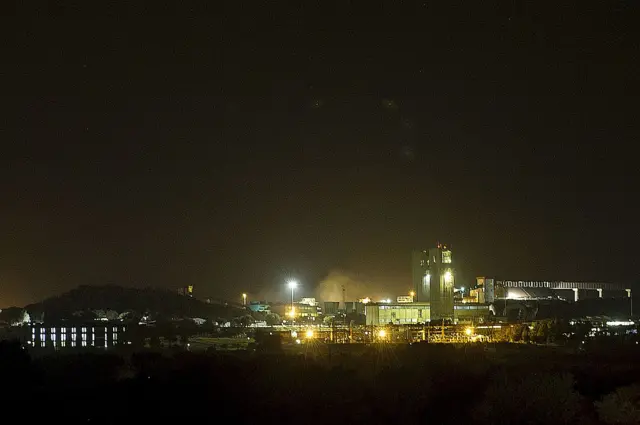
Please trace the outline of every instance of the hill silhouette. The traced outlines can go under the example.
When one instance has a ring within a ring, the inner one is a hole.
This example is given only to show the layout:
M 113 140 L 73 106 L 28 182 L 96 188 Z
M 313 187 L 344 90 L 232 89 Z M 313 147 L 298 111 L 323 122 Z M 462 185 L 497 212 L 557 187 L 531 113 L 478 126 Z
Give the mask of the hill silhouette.
M 210 304 L 166 290 L 150 288 L 140 289 L 115 286 L 92 286 L 84 285 L 63 294 L 49 298 L 37 303 L 24 306 L 28 313 L 34 318 L 45 317 L 49 320 L 54 319 L 69 319 L 76 317 L 84 312 L 108 311 L 112 314 L 128 313 L 130 317 L 140 317 L 144 315 L 149 315 L 156 320 L 165 320 L 185 318 L 201 318 L 213 320 L 220 318 L 229 319 L 245 314 L 243 310 L 235 306 L 219 304 Z

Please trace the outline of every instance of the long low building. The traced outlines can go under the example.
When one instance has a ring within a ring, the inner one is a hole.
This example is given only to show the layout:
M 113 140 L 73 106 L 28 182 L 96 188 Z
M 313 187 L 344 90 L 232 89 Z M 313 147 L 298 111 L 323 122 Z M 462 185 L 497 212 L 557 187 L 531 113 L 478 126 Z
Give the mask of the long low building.
M 391 324 L 400 325 L 430 323 L 431 319 L 431 307 L 429 302 L 415 302 L 413 303 L 370 303 L 365 305 L 366 324 L 376 326 Z M 454 305 L 454 321 L 459 322 L 468 322 L 481 323 L 487 320 L 490 314 L 490 308 L 489 304 L 472 304 L 458 304 Z
M 29 339 L 25 342 L 35 348 L 50 348 L 57 349 L 62 348 L 101 347 L 106 348 L 127 343 L 123 338 L 123 334 L 126 330 L 126 326 L 119 322 L 88 322 L 60 325 L 31 324 L 30 329 L 30 335 L 26 336 Z

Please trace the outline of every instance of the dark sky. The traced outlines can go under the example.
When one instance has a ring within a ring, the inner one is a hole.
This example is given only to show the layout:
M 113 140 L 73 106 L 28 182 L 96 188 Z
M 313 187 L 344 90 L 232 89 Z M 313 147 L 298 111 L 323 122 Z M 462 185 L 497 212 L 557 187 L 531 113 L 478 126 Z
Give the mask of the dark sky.
M 517 279 L 563 279 L 634 282 L 639 279 L 638 135 L 639 51 L 636 1 L 589 1 L 549 7 L 548 2 L 491 1 L 473 2 L 344 1 L 275 5 L 279 2 L 205 2 L 193 7 L 177 2 L 169 8 L 150 1 L 103 9 L 95 5 L 50 6 L 3 3 L 2 106 L 1 116 L 0 306 L 26 303 L 85 284 L 173 287 L 194 283 L 198 294 L 236 298 L 240 292 L 278 291 L 287 276 L 299 277 L 307 294 L 331 272 L 346 273 L 403 292 L 410 286 L 410 251 L 444 241 L 452 245 L 460 283 L 468 283 L 478 274 Z

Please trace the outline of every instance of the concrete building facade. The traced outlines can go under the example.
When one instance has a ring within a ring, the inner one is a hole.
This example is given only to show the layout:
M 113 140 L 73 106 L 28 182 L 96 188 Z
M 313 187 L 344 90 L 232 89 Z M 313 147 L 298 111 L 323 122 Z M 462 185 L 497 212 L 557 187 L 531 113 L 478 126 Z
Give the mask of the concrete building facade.
M 421 251 L 414 251 L 412 254 L 412 274 L 414 290 L 417 303 L 430 303 L 430 316 L 431 320 L 454 320 L 454 292 L 455 278 L 453 264 L 452 251 L 445 245 L 438 244 L 435 248 Z

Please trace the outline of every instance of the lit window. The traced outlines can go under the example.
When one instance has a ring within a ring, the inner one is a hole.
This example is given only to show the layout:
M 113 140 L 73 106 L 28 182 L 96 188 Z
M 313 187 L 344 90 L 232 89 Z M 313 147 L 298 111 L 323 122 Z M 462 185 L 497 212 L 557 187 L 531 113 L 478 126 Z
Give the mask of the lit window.
M 45 341 L 41 341 L 41 347 L 45 347 L 45 343 L 46 345 Z
M 51 333 L 56 333 L 56 329 L 55 328 L 51 328 Z
M 55 344 L 56 339 L 56 335 L 55 333 L 51 335 L 51 339 Z
M 116 333 L 117 331 L 117 327 L 113 327 L 113 332 Z
M 76 347 L 76 343 L 77 344 L 75 340 L 74 339 L 71 343 L 71 347 Z
M 73 327 L 71 331 L 72 333 L 76 333 L 77 332 L 77 328 L 75 327 Z
M 61 347 L 66 347 L 66 341 L 61 341 Z
M 117 334 L 115 333 L 113 333 L 113 340 L 116 341 L 117 339 Z
M 442 263 L 444 264 L 448 264 L 452 262 L 451 251 L 442 251 Z
M 44 335 L 46 333 L 46 329 L 42 328 L 40 330 L 41 335 Z
M 82 332 L 85 333 L 87 332 L 87 328 L 86 327 L 82 327 Z
M 72 337 L 72 341 L 76 341 L 77 339 L 77 334 L 74 333 L 70 336 Z
M 66 334 L 66 328 L 61 328 L 60 332 L 63 334 Z
M 86 347 L 87 346 L 87 342 L 86 341 L 82 341 L 82 347 Z
M 85 342 L 86 342 L 87 338 L 87 335 L 83 333 L 82 336 L 82 341 Z

